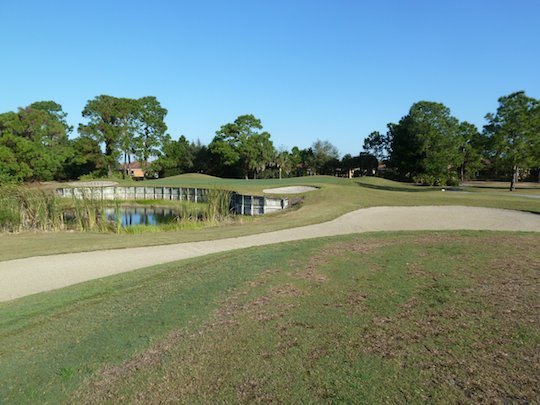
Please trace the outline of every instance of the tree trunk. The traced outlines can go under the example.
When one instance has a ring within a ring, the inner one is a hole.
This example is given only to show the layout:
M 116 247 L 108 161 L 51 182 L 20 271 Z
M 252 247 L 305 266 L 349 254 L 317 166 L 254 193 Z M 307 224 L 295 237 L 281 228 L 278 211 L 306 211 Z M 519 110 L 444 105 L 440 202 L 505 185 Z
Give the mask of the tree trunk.
M 105 155 L 107 163 L 107 174 L 109 178 L 112 177 L 112 168 L 111 157 L 113 153 L 113 150 L 110 142 L 106 140 L 105 143 Z
M 129 174 L 128 153 L 124 152 L 124 178 L 128 178 Z
M 514 165 L 512 168 L 512 174 L 510 187 L 510 191 L 515 191 L 516 187 L 516 184 L 518 180 L 518 169 L 517 165 Z
M 279 167 L 279 178 L 281 181 L 282 177 L 282 169 L 283 168 Z M 539 178 L 540 180 L 540 175 Z
M 464 172 L 465 172 L 464 168 L 464 164 L 462 164 L 461 167 L 460 172 L 461 182 L 464 182 Z

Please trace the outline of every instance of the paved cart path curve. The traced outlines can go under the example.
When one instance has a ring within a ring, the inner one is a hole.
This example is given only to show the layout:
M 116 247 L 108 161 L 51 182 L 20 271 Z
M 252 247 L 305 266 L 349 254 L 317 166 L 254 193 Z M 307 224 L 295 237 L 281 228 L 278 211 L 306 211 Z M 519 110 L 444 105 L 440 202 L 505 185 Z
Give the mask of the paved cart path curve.
M 94 279 L 163 263 L 237 249 L 312 238 L 375 231 L 424 230 L 495 230 L 540 232 L 540 215 L 517 211 L 487 208 L 454 206 L 417 206 L 413 207 L 375 207 L 356 210 L 329 222 L 253 235 L 217 240 L 146 247 L 129 248 L 33 257 L 0 262 L 0 302 L 55 289 Z

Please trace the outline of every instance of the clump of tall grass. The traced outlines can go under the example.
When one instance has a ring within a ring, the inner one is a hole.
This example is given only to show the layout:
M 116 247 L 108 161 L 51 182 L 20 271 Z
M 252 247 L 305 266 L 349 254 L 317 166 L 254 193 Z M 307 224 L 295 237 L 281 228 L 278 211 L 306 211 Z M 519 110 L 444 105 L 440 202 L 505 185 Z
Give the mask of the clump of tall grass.
M 113 223 L 109 221 L 106 215 L 106 209 L 110 202 L 104 199 L 102 194 L 95 195 L 91 189 L 79 189 L 77 193 L 73 192 L 71 195 L 72 211 L 72 219 L 75 229 L 81 231 L 113 231 L 120 232 L 121 226 L 120 217 L 117 215 L 117 220 Z M 117 213 L 120 209 L 120 200 L 115 200 L 114 202 Z
M 217 189 L 209 189 L 206 195 L 207 202 L 206 209 L 206 220 L 212 222 L 221 221 L 227 218 L 231 215 L 231 204 L 232 194 L 230 191 Z
M 204 195 L 201 199 L 205 202 L 198 202 L 196 203 L 189 200 L 180 201 L 177 207 L 177 222 L 183 223 L 190 222 L 200 222 L 209 224 L 219 222 L 228 218 L 231 214 L 230 208 L 231 204 L 232 193 L 226 190 L 210 189 Z
M 4 185 L 0 187 L 0 229 L 5 232 L 18 232 L 28 230 L 51 231 L 55 231 L 64 229 L 65 225 L 62 205 L 59 196 L 52 191 L 12 185 Z

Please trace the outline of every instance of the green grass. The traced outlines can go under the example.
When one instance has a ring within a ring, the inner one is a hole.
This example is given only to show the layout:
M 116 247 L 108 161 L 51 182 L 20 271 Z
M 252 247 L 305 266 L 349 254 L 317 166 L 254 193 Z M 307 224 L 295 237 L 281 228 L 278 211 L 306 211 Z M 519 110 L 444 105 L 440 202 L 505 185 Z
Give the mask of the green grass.
M 0 403 L 155 403 L 175 401 L 195 403 L 275 401 L 288 403 L 353 402 L 357 403 L 480 402 L 535 402 L 540 396 L 537 364 L 540 342 L 538 303 L 539 235 L 496 232 L 404 232 L 357 235 L 303 241 L 226 253 L 144 269 L 0 304 Z
M 477 206 L 511 209 L 540 213 L 540 199 L 517 197 L 510 193 L 499 190 L 476 192 L 442 191 L 437 187 L 421 187 L 373 177 L 367 177 L 355 179 L 345 179 L 326 176 L 317 176 L 286 179 L 255 180 L 219 179 L 202 175 L 184 175 L 137 184 L 209 187 L 231 189 L 246 193 L 260 194 L 264 188 L 280 187 L 291 185 L 308 185 L 319 187 L 319 190 L 304 194 L 304 200 L 300 208 L 256 218 L 244 217 L 236 223 L 202 229 L 138 234 L 105 235 L 101 233 L 40 233 L 0 234 L 0 261 L 30 256 L 104 249 L 177 243 L 191 241 L 199 241 L 241 236 L 328 221 L 355 209 L 377 206 L 454 205 Z

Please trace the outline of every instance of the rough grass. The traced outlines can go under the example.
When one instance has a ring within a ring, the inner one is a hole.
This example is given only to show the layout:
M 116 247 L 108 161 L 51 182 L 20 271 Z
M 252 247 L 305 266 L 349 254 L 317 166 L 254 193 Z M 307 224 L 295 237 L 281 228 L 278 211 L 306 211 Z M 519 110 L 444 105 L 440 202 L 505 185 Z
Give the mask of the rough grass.
M 265 188 L 293 185 L 307 185 L 319 187 L 319 190 L 304 194 L 304 202 L 299 207 L 282 213 L 253 218 L 243 217 L 237 223 L 203 229 L 150 233 L 130 235 L 105 235 L 98 233 L 44 233 L 32 234 L 26 233 L 10 235 L 0 234 L 0 260 L 5 260 L 31 256 L 114 248 L 154 245 L 206 240 L 234 237 L 324 222 L 356 209 L 375 206 L 453 205 L 480 206 L 513 209 L 540 213 L 540 199 L 517 197 L 511 193 L 499 190 L 478 192 L 442 191 L 437 187 L 422 187 L 371 177 L 355 179 L 345 179 L 326 176 L 317 176 L 286 179 L 254 180 L 218 179 L 207 176 L 178 176 L 166 179 L 149 181 L 148 184 L 165 184 L 173 186 L 193 186 L 232 189 L 247 193 L 259 194 Z
M 159 403 L 274 402 L 297 403 L 341 402 L 382 403 L 438 402 L 533 403 L 540 398 L 538 366 L 540 350 L 540 272 L 539 235 L 495 232 L 410 232 L 361 235 L 304 241 L 247 250 L 154 267 L 0 304 L 0 403 Z

